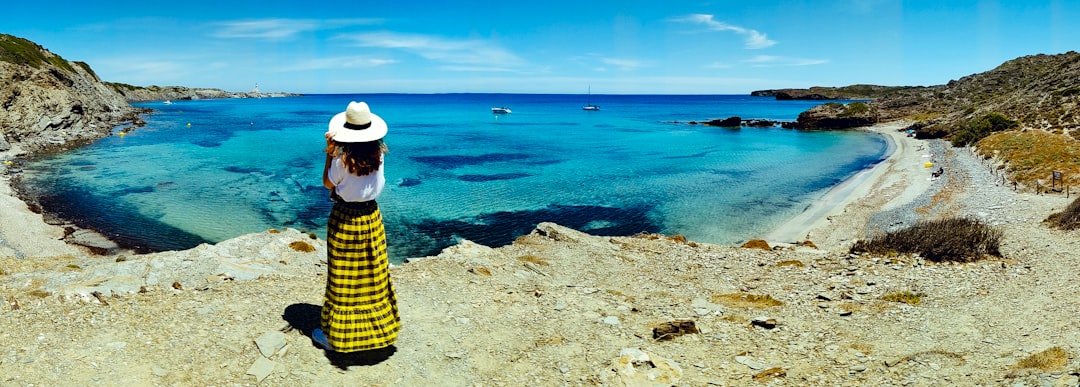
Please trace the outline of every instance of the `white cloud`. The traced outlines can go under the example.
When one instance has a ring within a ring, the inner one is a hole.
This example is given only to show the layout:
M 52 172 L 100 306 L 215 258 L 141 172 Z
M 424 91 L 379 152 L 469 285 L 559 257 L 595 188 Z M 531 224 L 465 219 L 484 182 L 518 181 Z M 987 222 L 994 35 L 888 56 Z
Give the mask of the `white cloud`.
M 357 68 L 366 68 L 382 66 L 392 64 L 397 62 L 396 60 L 370 57 L 356 56 L 347 56 L 345 57 L 338 57 L 320 58 L 302 61 L 292 65 L 281 68 L 282 71 L 302 71 L 332 69 Z
M 745 47 L 749 49 L 758 49 L 770 47 L 778 42 L 768 39 L 767 35 L 758 31 L 728 24 L 714 20 L 714 15 L 704 14 L 694 14 L 685 17 L 673 19 L 671 21 L 678 22 L 704 25 L 708 30 L 715 31 L 731 31 L 743 36 Z
M 820 59 L 797 58 L 777 56 L 761 55 L 742 61 L 746 63 L 750 64 L 754 67 L 770 67 L 793 66 L 803 66 L 824 64 L 829 62 L 828 60 Z
M 602 58 L 601 62 L 607 65 L 615 67 L 619 70 L 629 71 L 644 67 L 649 67 L 648 65 L 640 61 L 630 59 L 610 58 Z
M 407 34 L 391 32 L 375 32 L 358 34 L 347 36 L 360 46 L 404 50 L 434 61 L 457 65 L 481 65 L 486 67 L 503 68 L 512 68 L 525 64 L 522 59 L 491 41 L 479 39 L 450 39 L 438 36 L 417 34 Z M 460 68 L 471 68 L 471 66 L 465 66 Z
M 211 35 L 221 38 L 242 38 L 276 40 L 290 39 L 301 33 L 318 30 L 339 28 L 354 25 L 378 24 L 381 20 L 375 19 L 338 19 L 324 20 L 302 19 L 286 19 L 274 18 L 272 19 L 259 19 L 228 21 L 214 24 L 218 29 Z

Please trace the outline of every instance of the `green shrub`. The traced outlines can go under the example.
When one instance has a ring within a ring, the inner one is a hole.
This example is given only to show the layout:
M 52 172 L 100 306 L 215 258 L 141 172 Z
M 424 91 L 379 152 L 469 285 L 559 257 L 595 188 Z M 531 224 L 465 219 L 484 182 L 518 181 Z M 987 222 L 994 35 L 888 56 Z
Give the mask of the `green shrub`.
M 870 109 L 869 105 L 864 102 L 853 102 L 845 106 L 845 111 L 839 116 L 854 116 L 868 113 Z
M 1017 127 L 1019 123 L 1011 119 L 1000 113 L 992 112 L 984 115 L 969 122 L 962 128 L 952 135 L 951 141 L 953 146 L 960 147 L 975 143 L 993 133 Z
M 1061 212 L 1055 213 L 1049 216 L 1046 220 L 1047 223 L 1052 226 L 1064 230 L 1074 230 L 1080 227 L 1080 197 L 1078 197 Z
M 970 218 L 950 218 L 932 221 L 921 221 L 911 227 L 886 233 L 866 241 L 857 241 L 850 250 L 854 253 L 866 252 L 876 254 L 907 253 L 917 253 L 926 259 L 933 261 L 971 262 L 990 256 L 1000 257 L 1000 244 L 1003 232 Z
M 14 36 L 5 34 L 0 34 L 0 61 L 10 62 L 19 65 L 28 65 L 35 68 L 40 68 L 45 61 L 59 68 L 64 69 L 70 72 L 74 72 L 74 70 L 68 62 L 59 56 L 54 54 L 47 54 L 47 51 L 41 46 L 28 40 Z

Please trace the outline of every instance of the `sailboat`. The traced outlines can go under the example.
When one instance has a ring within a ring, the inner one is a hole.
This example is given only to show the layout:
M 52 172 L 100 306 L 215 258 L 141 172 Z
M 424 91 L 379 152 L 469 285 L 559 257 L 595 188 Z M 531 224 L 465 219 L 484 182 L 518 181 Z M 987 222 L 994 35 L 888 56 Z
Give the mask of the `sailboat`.
M 584 110 L 589 111 L 596 111 L 600 110 L 600 107 L 591 103 L 591 87 L 590 85 L 588 92 L 587 104 L 581 108 Z

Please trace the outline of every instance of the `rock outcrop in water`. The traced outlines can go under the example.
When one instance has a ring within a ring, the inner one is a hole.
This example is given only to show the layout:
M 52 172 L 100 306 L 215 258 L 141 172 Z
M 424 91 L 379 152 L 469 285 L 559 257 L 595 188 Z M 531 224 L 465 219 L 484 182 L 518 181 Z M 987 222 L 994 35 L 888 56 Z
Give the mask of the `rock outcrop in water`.
M 138 121 L 137 110 L 128 104 L 122 96 L 100 80 L 87 63 L 69 61 L 28 40 L 0 33 L 0 106 L 0 153 L 17 147 L 18 151 L 32 153 L 65 149 L 108 135 L 115 126 Z

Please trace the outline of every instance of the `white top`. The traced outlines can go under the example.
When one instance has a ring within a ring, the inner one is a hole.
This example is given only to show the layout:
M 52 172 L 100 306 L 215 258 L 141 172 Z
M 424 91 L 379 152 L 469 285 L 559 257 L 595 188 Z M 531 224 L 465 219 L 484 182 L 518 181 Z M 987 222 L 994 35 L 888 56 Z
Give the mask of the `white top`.
M 336 194 L 344 200 L 350 202 L 361 202 L 375 200 L 381 193 L 385 185 L 385 180 L 383 167 L 385 163 L 381 162 L 377 171 L 363 176 L 357 176 L 349 173 L 347 169 L 344 165 L 341 157 L 335 157 L 332 161 L 328 174 L 330 181 L 334 184 Z M 381 154 L 379 159 L 382 160 Z

